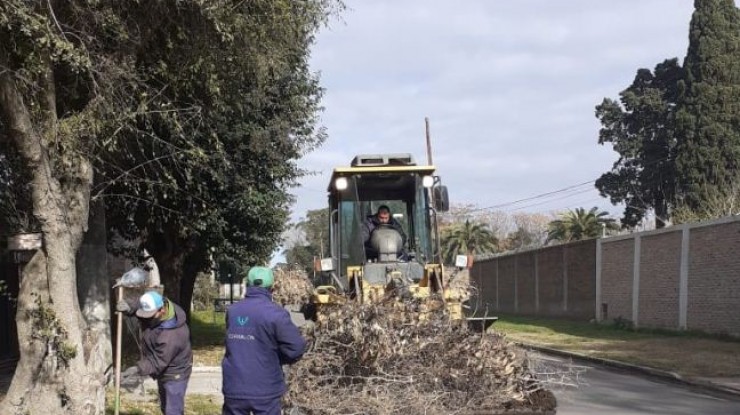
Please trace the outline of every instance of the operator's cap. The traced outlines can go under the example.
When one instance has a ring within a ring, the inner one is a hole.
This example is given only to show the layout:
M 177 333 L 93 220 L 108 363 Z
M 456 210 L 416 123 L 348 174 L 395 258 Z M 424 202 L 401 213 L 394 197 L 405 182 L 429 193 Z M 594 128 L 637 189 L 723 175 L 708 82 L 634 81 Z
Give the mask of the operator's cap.
M 271 268 L 265 267 L 251 267 L 248 273 L 247 280 L 247 286 L 257 286 L 267 288 L 271 288 L 274 282 L 274 278 L 273 273 Z
M 153 317 L 156 312 L 164 306 L 162 295 L 155 291 L 149 291 L 142 295 L 139 300 L 139 306 L 136 312 L 136 314 L 138 317 L 147 319 Z

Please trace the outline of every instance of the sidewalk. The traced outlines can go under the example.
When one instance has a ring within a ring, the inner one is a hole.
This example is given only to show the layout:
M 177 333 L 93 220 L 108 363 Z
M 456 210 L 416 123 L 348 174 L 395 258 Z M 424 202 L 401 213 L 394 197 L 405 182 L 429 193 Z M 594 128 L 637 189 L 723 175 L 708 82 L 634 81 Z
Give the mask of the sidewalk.
M 210 395 L 222 399 L 221 387 L 222 387 L 221 367 L 194 367 L 188 386 L 187 394 Z M 146 400 L 156 398 L 157 390 L 157 383 L 148 377 L 144 382 L 143 387 L 134 391 L 127 391 L 123 388 L 120 392 L 136 399 Z M 12 380 L 13 374 L 13 370 L 2 370 L 0 373 L 0 401 L 4 396 Z
M 220 367 L 193 367 L 193 371 L 188 385 L 187 394 L 210 395 L 216 396 L 222 399 L 222 375 Z M 144 383 L 143 388 L 147 394 L 153 393 L 156 397 L 157 390 L 157 385 L 154 380 L 147 378 Z

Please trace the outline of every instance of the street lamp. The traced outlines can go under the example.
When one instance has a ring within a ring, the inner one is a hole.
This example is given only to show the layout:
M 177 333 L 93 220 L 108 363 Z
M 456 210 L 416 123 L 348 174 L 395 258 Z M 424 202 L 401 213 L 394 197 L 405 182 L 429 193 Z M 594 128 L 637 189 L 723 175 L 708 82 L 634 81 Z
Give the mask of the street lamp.
M 230 287 L 230 304 L 233 304 L 233 298 L 234 300 L 233 291 L 234 287 L 233 278 L 233 274 L 230 272 L 228 275 Z

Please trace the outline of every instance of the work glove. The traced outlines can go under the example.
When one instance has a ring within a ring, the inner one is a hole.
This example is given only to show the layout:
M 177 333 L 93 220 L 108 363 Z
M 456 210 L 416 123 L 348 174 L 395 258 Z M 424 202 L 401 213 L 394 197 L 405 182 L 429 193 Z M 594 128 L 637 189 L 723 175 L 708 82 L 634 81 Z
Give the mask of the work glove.
M 131 314 L 131 309 L 130 305 L 124 300 L 122 299 L 118 301 L 116 305 L 116 311 L 121 312 L 125 314 Z
M 121 378 L 120 383 L 121 387 L 128 390 L 132 390 L 139 386 L 143 382 L 143 378 L 140 374 L 137 366 L 133 366 L 128 368 L 121 373 Z

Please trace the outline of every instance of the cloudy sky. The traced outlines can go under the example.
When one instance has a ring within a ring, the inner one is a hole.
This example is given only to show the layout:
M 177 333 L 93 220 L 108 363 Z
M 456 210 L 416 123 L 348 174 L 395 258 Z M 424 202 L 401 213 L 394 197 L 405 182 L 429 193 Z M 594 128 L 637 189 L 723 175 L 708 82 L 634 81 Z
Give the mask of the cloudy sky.
M 301 180 L 301 186 L 295 190 L 294 220 L 303 217 L 307 210 L 326 207 L 326 188 L 333 166 L 347 166 L 355 154 L 387 152 L 413 153 L 418 161 L 426 161 L 425 116 L 430 120 L 434 164 L 449 190 L 451 202 L 512 212 L 548 212 L 570 208 L 597 206 L 618 215 L 622 210 L 599 197 L 591 182 L 608 170 L 616 159 L 613 149 L 597 145 L 599 125 L 593 109 L 605 96 L 614 98 L 631 83 L 638 68 L 652 68 L 666 58 L 684 58 L 688 44 L 688 27 L 693 9 L 692 0 L 402 0 L 346 0 L 348 9 L 319 34 L 311 60 L 312 69 L 320 73 L 325 92 L 321 119 L 330 137 L 323 146 L 300 161 L 299 166 L 315 173 Z M 512 202 L 551 192 L 555 193 L 518 203 Z

